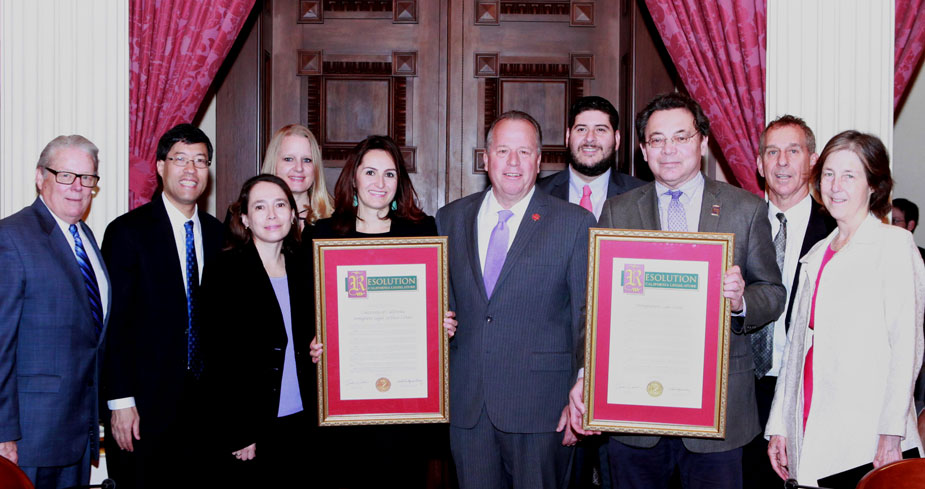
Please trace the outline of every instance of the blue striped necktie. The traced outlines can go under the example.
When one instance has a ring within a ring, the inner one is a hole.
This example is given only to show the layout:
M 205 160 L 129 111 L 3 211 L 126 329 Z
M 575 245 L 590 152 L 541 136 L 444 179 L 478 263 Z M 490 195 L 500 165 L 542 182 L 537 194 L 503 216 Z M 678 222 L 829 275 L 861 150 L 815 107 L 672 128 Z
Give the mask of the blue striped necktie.
M 199 335 L 196 311 L 196 305 L 199 283 L 198 263 L 196 253 L 193 229 L 194 222 L 190 220 L 184 224 L 185 230 L 187 295 L 188 317 L 188 369 L 197 380 L 200 376 L 202 371 L 202 359 L 199 353 Z
M 85 283 L 89 299 L 90 310 L 93 317 L 94 323 L 98 334 L 102 331 L 103 325 L 103 313 L 101 305 L 101 299 L 97 279 L 77 229 L 76 224 L 70 224 L 69 230 L 74 239 L 77 262 Z

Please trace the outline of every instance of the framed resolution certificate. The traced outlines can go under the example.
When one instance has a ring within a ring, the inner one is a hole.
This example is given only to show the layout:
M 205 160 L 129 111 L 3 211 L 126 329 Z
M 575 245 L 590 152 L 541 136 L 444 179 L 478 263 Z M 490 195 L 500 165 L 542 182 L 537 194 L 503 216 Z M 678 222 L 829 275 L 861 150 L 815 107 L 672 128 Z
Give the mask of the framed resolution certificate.
M 316 240 L 313 244 L 317 341 L 324 344 L 324 352 L 318 366 L 319 425 L 344 425 L 448 422 L 448 339 L 443 326 L 443 318 L 447 308 L 447 237 L 383 238 Z
M 584 396 L 586 411 L 583 422 L 585 429 L 625 433 L 717 438 L 725 437 L 729 338 L 730 304 L 722 295 L 724 272 L 733 265 L 734 234 L 620 230 L 592 228 L 590 232 Z

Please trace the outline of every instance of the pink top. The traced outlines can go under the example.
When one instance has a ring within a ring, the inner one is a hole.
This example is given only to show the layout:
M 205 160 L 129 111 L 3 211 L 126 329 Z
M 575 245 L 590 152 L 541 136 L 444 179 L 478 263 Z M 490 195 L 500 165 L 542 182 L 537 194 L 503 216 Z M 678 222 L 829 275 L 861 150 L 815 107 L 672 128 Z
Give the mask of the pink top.
M 803 426 L 805 431 L 806 424 L 811 406 L 813 382 L 813 354 L 814 336 L 809 349 L 807 352 L 804 364 L 803 379 L 803 395 L 804 399 L 803 414 Z M 814 330 L 814 323 L 816 299 L 819 288 L 822 272 L 827 264 L 836 252 L 830 245 L 825 251 L 816 280 L 816 285 L 813 293 L 810 318 L 809 323 L 809 328 Z

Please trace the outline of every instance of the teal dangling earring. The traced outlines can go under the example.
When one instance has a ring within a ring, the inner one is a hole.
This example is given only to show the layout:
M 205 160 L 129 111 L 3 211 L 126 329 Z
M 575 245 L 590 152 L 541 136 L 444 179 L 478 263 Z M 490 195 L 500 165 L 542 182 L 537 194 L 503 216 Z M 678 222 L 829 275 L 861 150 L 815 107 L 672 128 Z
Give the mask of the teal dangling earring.
M 397 202 L 398 201 L 393 200 L 390 207 L 391 207 L 391 210 L 396 211 L 398 207 Z
M 352 206 L 354 207 L 358 207 L 358 200 L 356 195 L 353 196 Z

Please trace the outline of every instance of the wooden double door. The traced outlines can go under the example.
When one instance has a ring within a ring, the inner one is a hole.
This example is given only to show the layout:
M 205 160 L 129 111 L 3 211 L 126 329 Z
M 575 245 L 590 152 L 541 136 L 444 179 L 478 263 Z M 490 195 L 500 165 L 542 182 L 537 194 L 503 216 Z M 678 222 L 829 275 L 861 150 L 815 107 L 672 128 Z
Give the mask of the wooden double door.
M 242 181 L 257 172 L 267 142 L 277 128 L 298 121 L 311 129 L 322 145 L 328 188 L 332 188 L 352 147 L 369 134 L 388 134 L 400 145 L 421 203 L 430 215 L 450 201 L 485 188 L 488 180 L 482 165 L 486 128 L 498 114 L 514 108 L 528 112 L 541 123 L 543 131 L 543 171 L 564 169 L 567 159 L 565 140 L 568 106 L 581 95 L 601 95 L 620 108 L 624 146 L 619 159 L 622 172 L 636 173 L 633 131 L 627 130 L 639 103 L 644 104 L 650 94 L 673 89 L 675 77 L 647 18 L 642 0 L 517 0 L 260 0 L 218 79 L 216 120 L 220 165 L 217 169 L 217 206 L 222 210 L 236 195 Z

